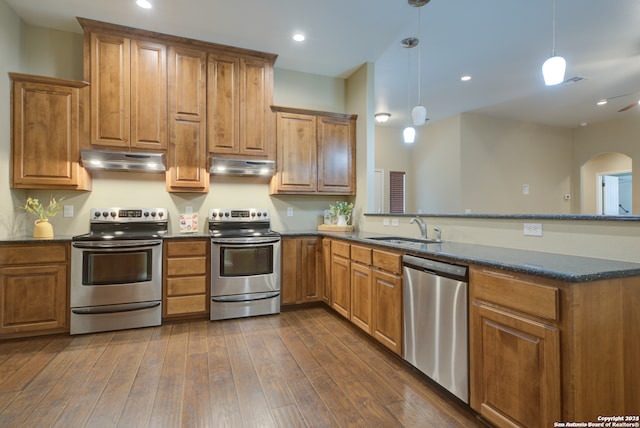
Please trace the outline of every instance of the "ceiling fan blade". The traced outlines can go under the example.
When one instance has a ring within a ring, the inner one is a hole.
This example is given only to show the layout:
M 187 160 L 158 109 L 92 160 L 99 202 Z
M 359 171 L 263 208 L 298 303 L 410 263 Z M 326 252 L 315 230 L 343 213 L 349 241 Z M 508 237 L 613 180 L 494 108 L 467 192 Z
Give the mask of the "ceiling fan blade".
M 638 105 L 638 102 L 634 102 L 624 107 L 617 111 L 619 112 L 623 112 L 628 110 L 634 107 L 634 106 Z

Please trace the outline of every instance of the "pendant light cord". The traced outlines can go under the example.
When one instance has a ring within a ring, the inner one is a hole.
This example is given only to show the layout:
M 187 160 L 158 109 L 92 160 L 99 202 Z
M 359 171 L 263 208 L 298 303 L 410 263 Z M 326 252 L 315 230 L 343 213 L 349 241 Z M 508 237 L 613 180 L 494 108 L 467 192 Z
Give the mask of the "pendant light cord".
M 419 12 L 418 29 L 418 64 L 418 105 L 422 105 L 421 102 L 421 49 L 419 45 L 419 41 L 421 36 L 421 8 L 418 8 Z
M 555 56 L 555 48 L 556 28 L 556 4 L 555 0 L 552 0 L 552 56 Z

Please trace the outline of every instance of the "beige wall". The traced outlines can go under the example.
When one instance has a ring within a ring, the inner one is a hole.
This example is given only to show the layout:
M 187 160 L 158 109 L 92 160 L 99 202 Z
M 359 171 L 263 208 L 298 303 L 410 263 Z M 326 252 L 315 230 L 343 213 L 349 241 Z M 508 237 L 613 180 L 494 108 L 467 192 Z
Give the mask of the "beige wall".
M 549 213 L 564 214 L 571 213 L 571 201 L 564 200 L 564 194 L 572 194 L 573 130 L 505 119 L 500 119 L 482 115 L 466 113 L 461 117 L 462 199 L 463 209 L 469 209 L 475 213 Z M 529 195 L 523 195 L 523 184 L 529 184 Z
M 630 171 L 632 170 L 632 159 L 625 155 L 618 153 L 603 153 L 592 158 L 581 167 L 581 176 L 580 180 L 582 197 L 581 200 L 581 212 L 584 214 L 598 214 L 598 204 L 599 200 L 598 195 L 600 192 L 598 181 L 598 176 L 605 173 L 609 174 L 613 174 Z
M 411 177 L 413 169 L 411 165 L 411 152 L 403 142 L 401 134 L 402 130 L 390 127 L 375 126 L 375 168 L 383 170 L 384 184 L 383 212 L 390 212 L 389 193 L 389 171 L 403 171 L 406 173 L 405 178 Z M 412 196 L 416 193 L 411 191 L 411 195 L 407 194 L 405 204 L 407 212 L 417 212 L 414 198 L 408 196 Z

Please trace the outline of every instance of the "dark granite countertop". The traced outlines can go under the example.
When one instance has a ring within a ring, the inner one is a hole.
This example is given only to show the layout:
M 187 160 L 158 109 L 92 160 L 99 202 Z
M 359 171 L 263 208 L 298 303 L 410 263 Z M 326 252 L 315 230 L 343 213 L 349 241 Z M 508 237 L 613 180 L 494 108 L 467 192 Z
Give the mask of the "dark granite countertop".
M 31 236 L 23 236 L 6 238 L 0 239 L 0 244 L 20 244 L 43 243 L 51 243 L 70 242 L 73 236 L 69 235 L 56 235 L 52 238 L 35 238 Z
M 475 264 L 493 268 L 528 274 L 569 282 L 589 282 L 606 279 L 640 276 L 640 263 L 629 262 L 567 255 L 560 254 L 481 245 L 452 242 L 432 243 L 423 244 L 418 247 L 413 245 L 408 246 L 376 240 L 371 238 L 386 236 L 380 234 L 356 232 L 352 234 L 330 233 L 313 231 L 305 233 L 301 232 L 281 232 L 283 237 L 292 236 L 316 235 L 326 236 L 399 250 L 419 256 L 430 257 L 465 265 Z

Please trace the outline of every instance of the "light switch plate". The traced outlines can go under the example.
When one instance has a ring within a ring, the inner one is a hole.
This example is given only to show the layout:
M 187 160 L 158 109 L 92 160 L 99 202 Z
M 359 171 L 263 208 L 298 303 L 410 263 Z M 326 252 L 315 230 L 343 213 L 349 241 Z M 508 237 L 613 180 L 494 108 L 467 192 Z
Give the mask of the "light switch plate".
M 287 210 L 287 216 L 291 217 L 295 214 L 294 213 L 293 207 L 288 207 Z
M 384 218 L 386 219 L 383 219 L 383 226 L 389 226 L 390 224 L 390 220 L 388 218 Z
M 392 221 L 391 225 L 394 226 L 399 226 L 399 220 L 397 219 L 392 219 Z

